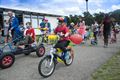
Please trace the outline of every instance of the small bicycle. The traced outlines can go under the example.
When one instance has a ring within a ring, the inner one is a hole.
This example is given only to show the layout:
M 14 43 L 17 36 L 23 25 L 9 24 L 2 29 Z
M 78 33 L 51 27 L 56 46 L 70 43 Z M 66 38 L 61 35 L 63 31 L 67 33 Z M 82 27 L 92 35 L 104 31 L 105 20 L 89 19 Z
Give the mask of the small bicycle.
M 48 77 L 51 76 L 55 69 L 56 64 L 60 61 L 61 61 L 67 66 L 71 65 L 73 61 L 73 55 L 71 53 L 71 49 L 68 48 L 68 50 L 66 47 L 67 51 L 64 55 L 64 52 L 59 48 L 54 48 L 54 45 L 52 45 L 51 49 L 49 54 L 47 55 L 42 59 L 41 60 L 39 63 L 38 68 L 39 74 L 44 77 Z M 70 46 L 70 42 L 69 45 L 67 46 Z
M 43 34 L 39 37 L 39 41 L 37 42 L 42 43 L 48 43 L 48 38 L 47 33 L 48 29 L 46 28 L 41 28 L 39 29 L 43 31 Z

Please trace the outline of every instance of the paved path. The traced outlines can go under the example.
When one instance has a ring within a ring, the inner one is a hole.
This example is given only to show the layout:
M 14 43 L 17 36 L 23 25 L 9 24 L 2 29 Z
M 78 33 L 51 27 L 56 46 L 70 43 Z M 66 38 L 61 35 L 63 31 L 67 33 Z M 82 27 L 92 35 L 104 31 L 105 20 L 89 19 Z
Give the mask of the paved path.
M 52 76 L 48 77 L 50 78 L 45 78 L 45 79 L 40 76 L 38 72 L 38 64 L 41 58 L 38 58 L 34 53 L 28 56 L 20 55 L 16 56 L 16 60 L 14 65 L 10 68 L 2 70 L 0 70 L 0 80 L 90 80 L 90 76 L 100 65 L 104 63 L 113 55 L 120 49 L 120 36 L 119 34 L 119 39 L 117 43 L 118 44 L 110 44 L 108 48 L 103 48 L 103 42 L 100 40 L 98 45 L 96 46 L 87 46 L 89 45 L 83 46 L 84 45 L 78 46 L 78 45 L 74 47 L 75 53 L 75 58 L 73 64 L 71 66 L 67 67 L 63 64 L 58 64 L 56 67 L 56 69 Z

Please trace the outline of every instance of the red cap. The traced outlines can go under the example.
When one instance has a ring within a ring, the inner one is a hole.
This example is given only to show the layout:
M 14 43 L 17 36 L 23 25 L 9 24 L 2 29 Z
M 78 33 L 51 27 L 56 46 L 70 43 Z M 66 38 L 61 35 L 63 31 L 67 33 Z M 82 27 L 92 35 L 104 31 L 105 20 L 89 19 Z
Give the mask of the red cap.
M 60 17 L 56 19 L 60 20 L 58 21 L 64 21 L 64 18 Z

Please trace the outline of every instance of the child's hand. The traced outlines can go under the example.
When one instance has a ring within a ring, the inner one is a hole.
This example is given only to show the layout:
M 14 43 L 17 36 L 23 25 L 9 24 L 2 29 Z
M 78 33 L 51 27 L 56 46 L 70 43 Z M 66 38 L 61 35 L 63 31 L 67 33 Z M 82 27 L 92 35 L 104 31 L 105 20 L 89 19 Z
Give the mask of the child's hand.
M 9 34 L 11 34 L 11 30 L 9 30 Z

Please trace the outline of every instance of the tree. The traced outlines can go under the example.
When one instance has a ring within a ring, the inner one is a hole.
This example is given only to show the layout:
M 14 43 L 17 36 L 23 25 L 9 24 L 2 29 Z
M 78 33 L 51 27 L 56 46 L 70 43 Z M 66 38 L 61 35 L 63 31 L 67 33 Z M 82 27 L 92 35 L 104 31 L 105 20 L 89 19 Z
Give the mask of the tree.
M 84 14 L 83 12 L 84 16 L 83 20 L 85 21 L 86 25 L 90 26 L 92 26 L 90 25 L 94 23 L 94 19 L 92 15 L 88 12 L 84 12 Z
M 94 20 L 97 21 L 98 24 L 102 24 L 101 23 L 104 17 L 104 13 L 100 12 L 99 13 L 95 13 L 93 14 L 94 16 Z
M 112 12 L 109 13 L 111 17 L 115 19 L 115 22 L 118 22 L 120 25 L 120 9 L 116 10 Z

